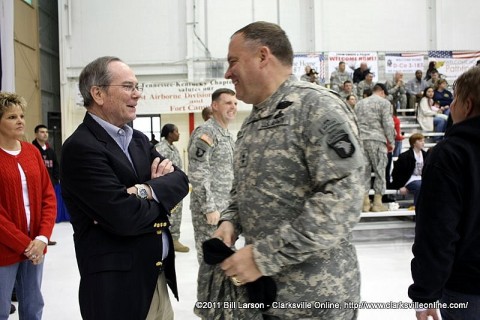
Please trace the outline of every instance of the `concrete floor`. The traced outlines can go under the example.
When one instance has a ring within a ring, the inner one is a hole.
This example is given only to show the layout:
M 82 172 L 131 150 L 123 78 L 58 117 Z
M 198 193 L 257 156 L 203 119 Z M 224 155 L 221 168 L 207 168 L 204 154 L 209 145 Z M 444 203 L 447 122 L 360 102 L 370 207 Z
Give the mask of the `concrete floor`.
M 362 301 L 369 302 L 410 302 L 407 293 L 407 288 L 411 283 L 410 268 L 412 240 L 401 240 L 375 241 L 374 240 L 357 242 L 356 246 L 360 263 L 362 278 Z M 43 284 L 43 292 L 45 303 L 43 319 L 50 320 L 76 320 L 81 319 L 77 297 L 79 277 L 73 245 L 72 228 L 69 222 L 63 222 L 56 225 L 52 239 L 59 243 L 55 246 L 50 246 L 45 262 Z M 179 289 L 180 301 L 172 300 L 176 320 L 198 319 L 193 313 L 193 307 L 196 301 L 196 279 L 198 266 L 195 252 L 191 219 L 187 197 L 184 203 L 181 241 L 192 250 L 188 253 L 178 253 L 176 261 Z M 359 313 L 359 320 L 387 319 L 394 320 L 415 319 L 415 314 L 414 310 L 384 309 L 362 309 Z M 9 319 L 18 319 L 18 313 L 14 313 Z

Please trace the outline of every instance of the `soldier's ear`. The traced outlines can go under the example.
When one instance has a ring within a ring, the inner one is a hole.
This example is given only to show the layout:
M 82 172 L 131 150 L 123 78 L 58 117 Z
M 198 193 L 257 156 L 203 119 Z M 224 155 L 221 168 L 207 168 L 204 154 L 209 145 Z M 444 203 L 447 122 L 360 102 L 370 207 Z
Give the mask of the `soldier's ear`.
M 259 56 L 261 64 L 267 63 L 266 62 L 271 54 L 270 50 L 269 48 L 265 46 L 261 46 L 259 50 Z

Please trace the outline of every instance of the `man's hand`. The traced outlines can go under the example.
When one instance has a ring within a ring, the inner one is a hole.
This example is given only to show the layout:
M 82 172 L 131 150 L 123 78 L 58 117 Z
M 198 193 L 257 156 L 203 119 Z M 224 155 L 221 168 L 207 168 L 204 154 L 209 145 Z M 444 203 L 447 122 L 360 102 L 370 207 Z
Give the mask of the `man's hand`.
M 158 157 L 153 160 L 151 167 L 151 178 L 153 179 L 158 177 L 163 176 L 174 171 L 173 162 L 168 159 L 164 159 L 164 160 L 160 162 L 160 158 Z
M 219 221 L 220 217 L 220 213 L 216 210 L 215 211 L 207 213 L 206 214 L 207 224 L 212 225 L 217 225 Z
M 212 237 L 221 239 L 228 247 L 232 247 L 235 243 L 237 239 L 237 235 L 235 233 L 233 224 L 229 221 L 223 221 L 214 233 Z
M 230 277 L 235 277 L 240 283 L 244 284 L 248 282 L 252 282 L 256 280 L 262 276 L 262 274 L 255 263 L 253 256 L 253 245 L 247 245 L 239 250 L 228 258 L 223 261 L 220 265 L 221 269 L 224 270 L 225 274 Z
M 419 320 L 428 320 L 426 319 L 440 320 L 440 318 L 438 314 L 437 309 L 428 309 L 424 311 L 417 311 L 416 314 L 416 319 Z M 430 316 L 431 318 L 428 317 Z

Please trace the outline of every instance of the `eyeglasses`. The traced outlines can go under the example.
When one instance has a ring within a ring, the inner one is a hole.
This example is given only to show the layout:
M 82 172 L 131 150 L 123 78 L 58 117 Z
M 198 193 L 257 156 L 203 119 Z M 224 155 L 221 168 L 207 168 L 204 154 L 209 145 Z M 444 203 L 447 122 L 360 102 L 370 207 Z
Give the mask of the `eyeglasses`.
M 141 92 L 143 92 L 143 86 L 138 86 L 138 83 L 137 85 L 129 84 L 123 84 L 119 85 L 97 85 L 100 87 L 118 86 L 122 87 L 125 91 L 132 93 L 136 90 L 136 91 Z

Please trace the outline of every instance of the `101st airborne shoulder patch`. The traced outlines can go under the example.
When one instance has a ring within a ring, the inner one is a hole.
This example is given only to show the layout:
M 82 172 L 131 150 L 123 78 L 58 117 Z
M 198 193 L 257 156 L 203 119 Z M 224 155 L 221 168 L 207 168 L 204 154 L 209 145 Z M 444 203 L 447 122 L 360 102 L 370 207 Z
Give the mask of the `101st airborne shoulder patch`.
M 204 133 L 196 140 L 195 145 L 196 149 L 195 154 L 195 159 L 202 162 L 206 160 L 205 154 L 206 155 L 208 149 L 212 147 L 214 144 L 213 140 L 209 135 Z
M 319 120 L 319 131 L 328 136 L 326 141 L 329 147 L 335 151 L 339 157 L 343 158 L 347 158 L 352 156 L 355 151 L 355 147 L 353 142 L 351 141 L 348 133 L 343 126 L 346 125 L 342 119 L 336 114 L 330 114 L 323 117 Z
M 355 151 L 355 146 L 350 140 L 348 133 L 342 129 L 330 133 L 326 143 L 336 152 L 339 157 L 343 158 L 347 158 L 352 156 Z

